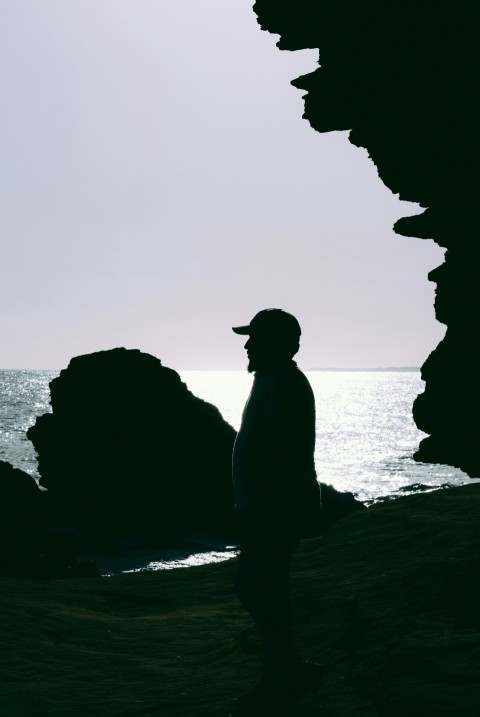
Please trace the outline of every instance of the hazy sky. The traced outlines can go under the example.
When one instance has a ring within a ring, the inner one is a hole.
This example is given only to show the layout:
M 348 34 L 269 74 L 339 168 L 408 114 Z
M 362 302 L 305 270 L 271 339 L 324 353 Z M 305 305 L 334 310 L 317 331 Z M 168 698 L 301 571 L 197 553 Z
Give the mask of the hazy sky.
M 303 326 L 303 344 L 297 360 L 302 367 L 420 365 L 445 331 L 434 319 L 434 289 L 426 273 L 442 261 L 443 253 L 434 243 L 396 236 L 391 228 L 398 217 L 419 212 L 417 205 L 400 202 L 381 182 L 366 152 L 349 145 L 346 132 L 318 135 L 303 118 L 302 92 L 290 86 L 290 80 L 315 68 L 318 57 L 315 51 L 288 53 L 276 49 L 277 38 L 260 30 L 248 0 L 2 0 L 0 7 L 0 79 L 2 106 L 0 117 L 0 227 L 3 259 L 1 277 L 0 367 L 63 368 L 74 355 L 120 346 L 151 352 L 172 368 L 244 368 L 243 338 L 232 334 L 230 326 L 246 322 L 261 308 L 279 306 L 296 314 Z

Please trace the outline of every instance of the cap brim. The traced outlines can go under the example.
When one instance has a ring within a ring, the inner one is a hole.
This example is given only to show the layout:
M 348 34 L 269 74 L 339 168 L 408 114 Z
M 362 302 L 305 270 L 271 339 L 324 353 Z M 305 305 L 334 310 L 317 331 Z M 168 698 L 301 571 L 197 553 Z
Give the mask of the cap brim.
M 242 335 L 249 335 L 250 333 L 250 327 L 248 324 L 247 326 L 233 327 L 232 326 L 232 330 L 237 334 Z

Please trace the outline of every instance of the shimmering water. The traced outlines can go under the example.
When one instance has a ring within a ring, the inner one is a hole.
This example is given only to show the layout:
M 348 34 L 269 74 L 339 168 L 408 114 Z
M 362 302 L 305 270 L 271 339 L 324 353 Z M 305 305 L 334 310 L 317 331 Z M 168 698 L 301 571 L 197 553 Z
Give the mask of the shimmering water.
M 316 465 L 319 480 L 333 485 L 339 490 L 347 490 L 356 494 L 359 500 L 370 501 L 396 493 L 399 488 L 418 483 L 435 486 L 445 483 L 460 484 L 470 481 L 466 474 L 450 466 L 416 463 L 412 456 L 424 434 L 417 429 L 412 419 L 412 405 L 415 397 L 423 391 L 424 384 L 417 371 L 306 371 L 316 397 L 317 417 Z M 226 420 L 238 430 L 244 404 L 249 392 L 253 378 L 246 373 L 231 371 L 185 371 L 180 374 L 193 393 L 218 406 Z
M 16 467 L 38 478 L 36 457 L 33 447 L 26 436 L 27 429 L 35 423 L 36 417 L 51 410 L 49 403 L 49 382 L 59 373 L 55 371 L 12 370 L 0 370 L 0 460 L 6 460 Z
M 317 432 L 316 463 L 319 480 L 334 485 L 337 489 L 353 491 L 362 501 L 370 501 L 396 492 L 399 488 L 416 483 L 435 486 L 444 483 L 460 484 L 471 480 L 463 472 L 450 466 L 423 464 L 413 461 L 412 455 L 423 435 L 412 422 L 411 407 L 415 396 L 424 389 L 419 372 L 310 371 L 307 375 L 315 393 L 317 409 Z M 38 415 L 50 410 L 48 382 L 59 372 L 0 370 L 0 457 L 38 478 L 35 454 L 25 432 Z M 238 430 L 242 411 L 254 378 L 245 371 L 182 371 L 180 375 L 193 393 L 217 406 L 226 420 Z
M 402 495 L 401 488 L 419 483 L 433 487 L 447 483 L 460 485 L 471 480 L 461 471 L 448 466 L 417 463 L 411 458 L 423 435 L 414 425 L 411 413 L 413 400 L 424 388 L 418 371 L 378 372 L 313 371 L 307 373 L 316 397 L 317 423 L 316 463 L 319 480 L 332 484 L 339 490 L 353 491 L 361 501 L 371 502 L 386 496 Z M 59 372 L 0 370 L 0 460 L 5 460 L 38 478 L 35 454 L 25 432 L 38 416 L 50 410 L 48 382 Z M 242 412 L 254 378 L 244 371 L 182 371 L 180 375 L 193 393 L 217 406 L 226 420 L 238 430 Z M 151 570 L 189 566 L 231 558 L 232 551 L 199 545 L 196 550 L 162 552 L 157 555 L 136 553 L 129 556 L 128 560 L 114 564 L 98 556 L 93 556 L 103 574 L 132 570 Z

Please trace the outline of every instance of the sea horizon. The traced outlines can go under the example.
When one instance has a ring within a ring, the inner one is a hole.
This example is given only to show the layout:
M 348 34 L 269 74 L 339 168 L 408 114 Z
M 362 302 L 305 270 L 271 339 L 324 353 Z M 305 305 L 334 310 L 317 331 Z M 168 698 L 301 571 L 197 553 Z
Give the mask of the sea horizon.
M 413 366 L 359 367 L 346 367 L 328 366 L 326 367 L 309 367 L 307 368 L 301 367 L 303 371 L 322 371 L 329 372 L 333 371 L 350 372 L 411 372 L 420 371 L 422 367 Z M 185 371 L 245 371 L 245 368 L 175 368 L 164 363 L 159 359 L 164 366 L 170 368 L 178 372 Z M 0 371 L 25 371 L 48 372 L 59 372 L 68 366 L 61 368 L 38 368 L 26 367 L 22 368 L 14 367 L 0 367 Z

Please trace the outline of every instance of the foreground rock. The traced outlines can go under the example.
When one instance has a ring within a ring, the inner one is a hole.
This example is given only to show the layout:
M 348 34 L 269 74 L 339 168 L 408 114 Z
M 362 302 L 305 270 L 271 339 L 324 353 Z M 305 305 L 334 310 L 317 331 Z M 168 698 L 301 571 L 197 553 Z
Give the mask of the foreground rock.
M 0 492 L 1 496 L 0 509 L 0 574 L 12 575 L 21 566 L 27 570 L 40 559 L 46 528 L 45 506 L 42 500 L 42 494 L 33 478 L 29 475 L 6 462 L 0 460 Z
M 302 655 L 327 665 L 324 680 L 290 717 L 478 717 L 480 710 L 479 530 L 480 484 L 429 493 L 422 493 L 373 506 L 335 523 L 324 538 L 303 541 L 295 554 L 292 569 L 292 594 L 295 632 Z M 235 560 L 213 566 L 128 575 L 89 581 L 58 581 L 39 584 L 2 580 L 0 586 L 0 618 L 2 625 L 0 664 L 2 707 L 8 716 L 62 717 L 66 714 L 77 716 L 128 717 L 139 714 L 166 717 L 224 717 L 229 713 L 233 698 L 250 688 L 259 675 L 261 646 L 256 632 L 233 592 Z
M 90 563 L 78 563 L 73 545 L 67 537 L 49 529 L 47 521 L 47 494 L 39 489 L 34 479 L 28 474 L 1 460 L 0 462 L 0 576 L 31 578 L 56 578 L 94 576 L 98 575 L 96 568 Z
M 163 366 L 157 358 L 139 351 L 119 348 L 73 358 L 66 369 L 50 383 L 52 413 L 41 416 L 27 434 L 37 451 L 41 486 L 48 489 L 52 518 L 57 524 L 77 527 L 96 544 L 123 536 L 143 536 L 147 539 L 172 530 L 228 533 L 232 526 L 233 498 L 231 475 L 231 455 L 235 432 L 222 418 L 217 408 L 192 395 L 177 373 Z
M 321 487 L 322 503 L 322 507 L 320 512 L 316 534 L 324 534 L 334 523 L 352 513 L 359 511 L 366 510 L 366 506 L 355 498 L 353 494 L 349 492 L 341 492 L 336 490 L 332 485 L 320 483 Z
M 478 328 L 480 316 L 478 217 L 478 179 L 471 169 L 478 162 L 479 146 L 473 88 L 478 77 L 477 29 L 475 4 L 467 0 L 439 3 L 434 0 L 405 0 L 401 3 L 318 0 L 256 0 L 254 6 L 261 28 L 279 35 L 278 48 L 289 51 L 307 48 L 319 48 L 319 67 L 291 83 L 306 91 L 304 117 L 317 132 L 349 130 L 349 142 L 368 151 L 381 179 L 401 200 L 418 203 L 424 212 L 399 219 L 393 228 L 400 235 L 431 239 L 446 250 L 444 263 L 429 273 L 429 279 L 437 284 L 436 318 L 447 326 L 446 336 L 426 361 L 422 373 L 427 389 L 415 403 L 414 418 L 419 428 L 432 436 L 423 441 L 415 457 L 422 461 L 448 463 L 465 470 L 470 476 L 480 476 L 480 459 L 477 430 L 480 401 L 480 373 L 478 369 Z M 448 70 L 436 59 L 444 56 L 448 47 Z

